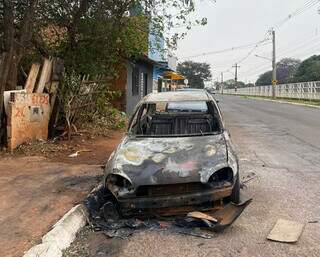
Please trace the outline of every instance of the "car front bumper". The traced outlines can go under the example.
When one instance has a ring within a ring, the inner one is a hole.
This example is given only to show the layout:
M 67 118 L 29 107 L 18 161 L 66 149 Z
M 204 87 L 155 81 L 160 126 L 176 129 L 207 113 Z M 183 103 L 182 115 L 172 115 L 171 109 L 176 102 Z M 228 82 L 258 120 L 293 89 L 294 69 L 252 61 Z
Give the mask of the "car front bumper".
M 156 209 L 177 207 L 192 206 L 200 205 L 206 203 L 213 202 L 222 199 L 231 195 L 232 193 L 233 186 L 229 186 L 216 189 L 209 189 L 204 191 L 193 193 L 172 195 L 164 196 L 148 197 L 126 198 L 118 198 L 117 200 L 122 213 L 131 212 L 143 212 L 149 209 Z

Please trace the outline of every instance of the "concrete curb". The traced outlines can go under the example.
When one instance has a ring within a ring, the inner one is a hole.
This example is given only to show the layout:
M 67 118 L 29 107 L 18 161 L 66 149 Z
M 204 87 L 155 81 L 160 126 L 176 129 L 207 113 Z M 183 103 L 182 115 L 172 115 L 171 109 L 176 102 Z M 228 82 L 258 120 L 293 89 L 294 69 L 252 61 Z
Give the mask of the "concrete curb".
M 22 257 L 61 257 L 63 250 L 69 247 L 76 237 L 77 232 L 87 223 L 88 217 L 88 212 L 86 208 L 83 204 L 80 204 L 75 206 L 64 215 L 53 227 L 49 232 L 42 237 L 42 243 L 32 247 Z

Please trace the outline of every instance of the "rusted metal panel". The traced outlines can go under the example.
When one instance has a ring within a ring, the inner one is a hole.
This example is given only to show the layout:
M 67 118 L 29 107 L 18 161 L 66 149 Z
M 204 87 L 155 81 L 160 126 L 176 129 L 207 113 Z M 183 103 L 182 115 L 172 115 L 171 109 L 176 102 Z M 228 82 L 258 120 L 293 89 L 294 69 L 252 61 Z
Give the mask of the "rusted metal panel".
M 230 195 L 232 191 L 232 187 L 231 186 L 219 189 L 213 189 L 199 192 L 190 194 L 182 194 L 173 196 L 161 197 L 137 198 L 132 199 L 118 198 L 119 206 L 123 209 L 137 209 L 141 210 L 148 209 L 156 209 L 172 207 L 180 207 L 194 205 L 198 205 L 203 203 L 207 203 L 215 201 L 221 199 Z

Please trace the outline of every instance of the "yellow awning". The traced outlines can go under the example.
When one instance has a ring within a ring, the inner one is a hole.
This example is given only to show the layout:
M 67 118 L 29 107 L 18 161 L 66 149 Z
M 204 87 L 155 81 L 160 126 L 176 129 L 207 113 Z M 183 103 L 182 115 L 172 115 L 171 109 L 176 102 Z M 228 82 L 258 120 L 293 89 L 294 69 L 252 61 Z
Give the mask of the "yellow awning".
M 175 72 L 171 71 L 167 71 L 165 72 L 164 73 L 164 77 L 172 80 L 184 80 L 185 78 L 185 77 Z

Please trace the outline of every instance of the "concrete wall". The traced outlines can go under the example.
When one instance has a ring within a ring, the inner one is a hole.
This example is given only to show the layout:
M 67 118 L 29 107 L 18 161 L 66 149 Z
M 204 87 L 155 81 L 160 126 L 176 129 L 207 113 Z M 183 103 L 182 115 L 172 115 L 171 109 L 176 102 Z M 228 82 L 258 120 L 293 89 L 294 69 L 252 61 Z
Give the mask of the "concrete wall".
M 11 150 L 15 148 L 19 145 L 31 139 L 42 139 L 46 140 L 48 136 L 48 125 L 50 113 L 49 96 L 48 94 L 38 93 L 26 93 L 21 92 L 17 93 L 13 93 L 11 98 L 9 102 L 7 119 L 7 128 L 8 146 Z
M 147 81 L 147 94 L 152 93 L 153 85 L 153 65 L 143 62 L 131 63 L 133 62 L 128 62 L 127 65 L 127 73 L 126 94 L 126 112 L 129 116 L 132 112 L 137 103 L 144 97 L 143 93 L 142 82 L 142 77 L 145 72 L 148 76 Z M 133 67 L 135 66 L 139 68 L 139 93 L 136 95 L 132 95 L 132 75 Z

